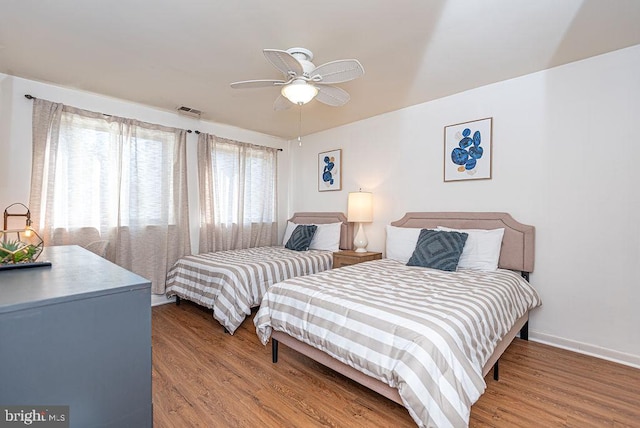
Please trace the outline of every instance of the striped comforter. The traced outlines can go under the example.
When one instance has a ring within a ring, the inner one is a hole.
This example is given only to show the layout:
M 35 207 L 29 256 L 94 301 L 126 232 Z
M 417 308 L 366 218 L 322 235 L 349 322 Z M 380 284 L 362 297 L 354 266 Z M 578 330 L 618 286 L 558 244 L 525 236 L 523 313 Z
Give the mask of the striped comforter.
M 397 389 L 406 408 L 418 426 L 439 427 L 462 427 L 468 425 L 471 405 L 480 397 L 486 387 L 481 370 L 498 343 L 520 317 L 541 303 L 536 291 L 516 273 L 504 270 L 492 272 L 447 272 L 417 267 L 409 267 L 388 258 L 341 268 L 310 276 L 291 279 L 272 286 L 265 295 L 254 321 L 258 335 L 263 344 L 267 343 L 273 330 L 282 331 Z
M 332 252 L 328 251 L 311 250 L 303 252 L 291 250 L 278 246 L 216 252 L 184 257 L 177 261 L 167 274 L 166 293 L 168 297 L 175 295 L 213 309 L 213 315 L 230 333 L 234 332 L 251 312 L 251 308 L 259 305 L 266 290 L 274 283 L 295 277 L 323 271 L 332 268 Z

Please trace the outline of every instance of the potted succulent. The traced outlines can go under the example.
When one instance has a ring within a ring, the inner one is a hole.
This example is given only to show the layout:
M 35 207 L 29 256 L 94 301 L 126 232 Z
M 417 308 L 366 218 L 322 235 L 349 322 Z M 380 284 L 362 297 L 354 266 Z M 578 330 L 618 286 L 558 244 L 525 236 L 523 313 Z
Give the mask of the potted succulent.
M 23 230 L 0 230 L 0 264 L 5 265 L 23 263 L 31 263 L 35 261 L 42 251 L 43 243 L 41 238 L 32 230 L 27 231 Z M 11 234 L 16 237 L 11 239 Z

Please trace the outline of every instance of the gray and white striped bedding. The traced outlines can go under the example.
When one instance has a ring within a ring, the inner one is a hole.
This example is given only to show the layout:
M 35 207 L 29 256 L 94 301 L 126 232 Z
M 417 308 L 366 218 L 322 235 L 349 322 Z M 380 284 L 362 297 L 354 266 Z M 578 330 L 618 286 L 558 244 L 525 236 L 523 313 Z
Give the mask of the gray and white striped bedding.
M 175 295 L 213 309 L 213 315 L 231 334 L 237 329 L 253 307 L 258 306 L 267 288 L 274 283 L 295 277 L 323 271 L 332 268 L 332 252 L 319 250 L 295 251 L 278 246 L 214 252 L 184 257 L 177 261 L 167 274 L 166 293 L 168 297 Z
M 273 285 L 266 293 L 254 321 L 261 343 L 267 344 L 273 330 L 281 331 L 332 356 L 340 361 L 397 389 L 406 408 L 419 426 L 438 427 L 460 427 L 468 425 L 471 405 L 480 397 L 486 386 L 482 374 L 483 367 L 501 339 L 513 326 L 516 320 L 541 303 L 536 291 L 516 273 L 504 270 L 492 272 L 446 272 L 418 267 L 410 267 L 388 258 L 332 270 L 315 275 L 295 278 Z

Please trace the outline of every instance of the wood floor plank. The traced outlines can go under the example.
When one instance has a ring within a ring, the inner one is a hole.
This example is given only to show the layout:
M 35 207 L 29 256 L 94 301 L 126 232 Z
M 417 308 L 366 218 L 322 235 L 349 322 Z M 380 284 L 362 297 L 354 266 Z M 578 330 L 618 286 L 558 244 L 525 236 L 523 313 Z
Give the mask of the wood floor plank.
M 271 349 L 260 344 L 250 316 L 233 336 L 225 333 L 210 311 L 188 302 L 179 305 L 166 305 L 153 307 L 153 395 L 155 427 L 355 427 L 415 427 L 406 409 L 333 371 L 281 345 L 278 364 L 271 363 Z M 486 377 L 487 390 L 472 408 L 470 427 L 640 427 L 640 370 L 541 344 L 516 339 L 500 360 L 500 381 L 494 381 L 491 373 Z

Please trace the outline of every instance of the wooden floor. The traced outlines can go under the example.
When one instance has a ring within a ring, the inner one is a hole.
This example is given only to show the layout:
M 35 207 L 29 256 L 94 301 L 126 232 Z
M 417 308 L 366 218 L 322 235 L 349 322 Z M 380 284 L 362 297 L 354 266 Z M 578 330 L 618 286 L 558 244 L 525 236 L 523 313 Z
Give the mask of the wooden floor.
M 404 408 L 281 345 L 278 364 L 271 364 L 270 346 L 259 344 L 251 318 L 247 319 L 233 336 L 224 333 L 219 323 L 213 319 L 210 312 L 184 301 L 179 307 L 171 304 L 153 307 L 153 393 L 154 427 L 415 427 L 414 423 Z M 500 381 L 494 381 L 490 373 L 486 378 L 487 390 L 472 408 L 470 427 L 640 427 L 640 370 L 536 343 L 516 339 L 503 356 L 500 365 Z

